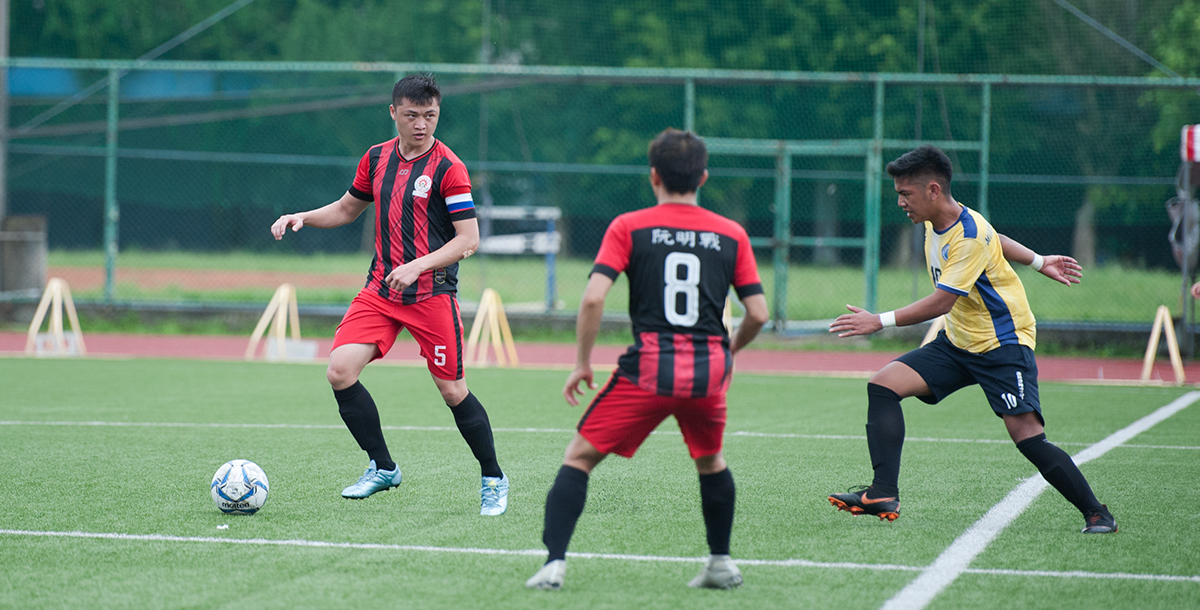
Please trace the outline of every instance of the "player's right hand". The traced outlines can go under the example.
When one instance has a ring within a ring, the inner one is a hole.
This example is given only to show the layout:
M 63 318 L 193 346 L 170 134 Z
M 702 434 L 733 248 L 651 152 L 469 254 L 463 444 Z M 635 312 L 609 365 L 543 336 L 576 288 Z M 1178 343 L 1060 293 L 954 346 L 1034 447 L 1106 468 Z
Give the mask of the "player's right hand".
M 879 316 L 864 309 L 847 304 L 846 306 L 852 313 L 841 315 L 831 323 L 829 333 L 836 333 L 839 338 L 843 337 L 872 334 L 883 328 Z
M 588 388 L 593 390 L 597 388 L 597 384 L 593 382 L 593 372 L 590 366 L 579 366 L 570 373 L 563 390 L 563 394 L 569 405 L 576 406 L 580 404 L 577 396 L 585 395 L 585 391 L 578 386 L 582 382 L 586 382 Z
M 285 214 L 275 221 L 271 228 L 271 232 L 276 240 L 281 240 L 289 226 L 294 233 L 304 226 L 304 219 L 299 214 Z
M 1080 283 L 1082 278 L 1082 268 L 1074 258 L 1062 255 L 1045 255 L 1043 265 L 1039 272 L 1048 277 L 1054 280 L 1069 286 L 1074 283 Z

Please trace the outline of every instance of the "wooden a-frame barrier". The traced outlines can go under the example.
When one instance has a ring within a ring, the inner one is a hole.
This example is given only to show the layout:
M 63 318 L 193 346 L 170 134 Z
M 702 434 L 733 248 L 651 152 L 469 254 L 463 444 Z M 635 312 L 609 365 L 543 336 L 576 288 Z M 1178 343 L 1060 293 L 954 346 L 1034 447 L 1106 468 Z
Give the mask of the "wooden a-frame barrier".
M 1183 365 L 1171 315 L 1168 307 L 1164 305 L 1158 307 L 1145 355 L 1140 380 L 1144 382 L 1150 382 L 1150 375 L 1160 339 L 1160 334 L 1165 331 L 1168 352 L 1174 372 L 1176 385 L 1182 385 L 1186 380 Z
M 79 355 L 85 355 L 86 351 L 75 306 L 67 282 L 59 278 L 50 278 L 35 313 L 29 329 L 25 349 L 27 355 L 35 354 L 38 343 L 38 334 L 44 320 L 49 312 L 49 333 L 52 338 L 53 354 L 66 355 L 72 353 L 71 348 Z M 71 325 L 73 342 L 73 346 L 68 343 L 64 334 L 63 317 L 64 308 Z
M 505 367 L 516 367 L 519 363 L 513 338 L 500 296 L 495 290 L 489 288 L 484 290 L 470 331 L 463 363 L 470 365 L 483 367 L 488 365 L 487 351 L 490 342 L 493 346 L 498 366 Z M 485 326 L 489 332 L 484 332 Z
M 296 292 L 292 284 L 284 283 L 277 289 L 252 333 L 244 358 L 250 360 L 254 358 L 257 347 L 264 334 L 269 334 L 277 347 L 275 354 L 281 360 L 287 359 L 287 346 L 286 331 L 290 321 L 292 342 L 297 344 L 301 340 Z

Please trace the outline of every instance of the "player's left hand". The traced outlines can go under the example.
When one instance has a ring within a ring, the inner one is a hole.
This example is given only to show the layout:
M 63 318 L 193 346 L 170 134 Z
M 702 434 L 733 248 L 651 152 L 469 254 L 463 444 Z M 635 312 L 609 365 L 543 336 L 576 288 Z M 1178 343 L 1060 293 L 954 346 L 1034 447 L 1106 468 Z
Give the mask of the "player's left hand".
M 563 390 L 563 394 L 569 405 L 576 406 L 580 404 L 577 396 L 585 395 L 585 391 L 579 387 L 580 382 L 585 382 L 588 388 L 593 390 L 597 388 L 597 384 L 593 381 L 593 372 L 591 366 L 577 366 L 569 375 Z
M 1080 283 L 1082 276 L 1082 268 L 1076 260 L 1071 257 L 1063 255 L 1048 255 L 1043 257 L 1044 263 L 1039 272 L 1051 279 L 1069 286 L 1074 283 Z
M 860 335 L 868 335 L 883 329 L 878 315 L 861 308 L 847 304 L 846 307 L 853 313 L 840 315 L 830 326 L 829 332 L 838 333 L 838 337 L 844 337 Z
M 408 263 L 396 268 L 385 277 L 385 283 L 393 290 L 400 292 L 416 282 L 422 270 L 417 266 L 412 263 Z

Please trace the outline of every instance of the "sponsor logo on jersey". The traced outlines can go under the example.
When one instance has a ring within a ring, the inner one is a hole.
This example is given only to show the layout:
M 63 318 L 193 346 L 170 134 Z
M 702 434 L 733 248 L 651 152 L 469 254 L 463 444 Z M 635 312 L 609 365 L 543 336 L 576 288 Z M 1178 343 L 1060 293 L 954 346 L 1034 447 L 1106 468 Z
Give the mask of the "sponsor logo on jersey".
M 432 186 L 432 179 L 426 175 L 422 175 L 415 180 L 413 194 L 414 198 L 420 198 L 427 197 Z

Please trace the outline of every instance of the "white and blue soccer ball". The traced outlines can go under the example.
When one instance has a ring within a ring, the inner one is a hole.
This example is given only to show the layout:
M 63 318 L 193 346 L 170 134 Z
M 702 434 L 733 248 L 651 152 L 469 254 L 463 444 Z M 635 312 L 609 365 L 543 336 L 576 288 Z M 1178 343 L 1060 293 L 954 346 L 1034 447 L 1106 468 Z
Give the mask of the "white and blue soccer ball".
M 214 475 L 211 487 L 211 496 L 217 508 L 225 514 L 253 514 L 260 510 L 267 500 L 269 485 L 267 477 L 262 469 L 256 463 L 246 460 L 236 459 L 223 464 Z

